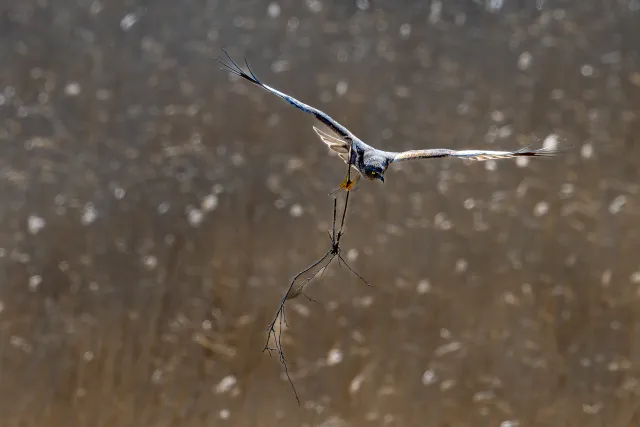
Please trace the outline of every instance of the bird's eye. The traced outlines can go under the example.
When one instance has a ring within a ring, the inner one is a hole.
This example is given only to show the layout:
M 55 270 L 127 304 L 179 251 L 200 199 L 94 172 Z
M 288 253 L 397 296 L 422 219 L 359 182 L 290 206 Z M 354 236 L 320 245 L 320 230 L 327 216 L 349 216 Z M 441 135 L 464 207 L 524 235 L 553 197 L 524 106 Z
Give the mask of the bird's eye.
M 374 176 L 377 175 L 377 172 L 373 171 L 369 173 Z

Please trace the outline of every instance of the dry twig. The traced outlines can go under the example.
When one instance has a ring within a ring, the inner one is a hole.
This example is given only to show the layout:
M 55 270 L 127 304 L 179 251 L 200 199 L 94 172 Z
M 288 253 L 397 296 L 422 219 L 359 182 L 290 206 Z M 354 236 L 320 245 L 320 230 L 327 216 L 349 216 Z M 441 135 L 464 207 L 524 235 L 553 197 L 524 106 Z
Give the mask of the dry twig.
M 339 228 L 336 232 L 337 208 L 337 198 L 334 198 L 333 209 L 333 216 L 332 229 L 330 233 L 331 246 L 325 254 L 306 268 L 295 275 L 291 281 L 288 289 L 281 301 L 278 309 L 272 321 L 267 329 L 268 334 L 266 344 L 263 351 L 268 351 L 270 355 L 273 351 L 277 352 L 280 360 L 284 368 L 286 377 L 291 385 L 298 404 L 301 403 L 294 385 L 289 374 L 287 363 L 282 346 L 281 340 L 283 323 L 288 326 L 286 319 L 285 310 L 286 301 L 297 297 L 303 295 L 312 301 L 315 301 L 304 293 L 304 287 L 312 280 L 323 273 L 335 258 L 342 262 L 349 270 L 368 286 L 372 286 L 349 265 L 342 255 L 340 245 L 340 241 L 343 234 L 348 203 L 353 181 L 351 181 L 351 163 L 347 164 L 347 177 L 340 187 L 346 190 L 346 195 Z M 294 286 L 297 280 L 302 276 L 310 272 L 320 265 L 324 265 L 322 267 L 303 280 L 301 284 L 295 289 Z M 275 347 L 269 347 L 269 341 L 273 335 Z M 279 321 L 279 326 L 278 331 L 275 330 L 275 326 Z M 351 159 L 351 149 L 348 157 Z

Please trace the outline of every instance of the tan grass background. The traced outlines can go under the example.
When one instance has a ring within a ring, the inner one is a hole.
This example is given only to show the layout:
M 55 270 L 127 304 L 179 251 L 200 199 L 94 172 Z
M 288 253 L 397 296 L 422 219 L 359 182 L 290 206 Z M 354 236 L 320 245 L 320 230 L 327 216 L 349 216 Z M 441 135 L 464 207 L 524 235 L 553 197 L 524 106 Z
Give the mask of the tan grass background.
M 28 0 L 0 5 L 0 426 L 451 426 L 636 426 L 640 421 L 640 269 L 639 256 L 640 6 L 637 1 L 372 1 L 173 1 Z M 224 45 L 236 59 L 247 55 L 255 72 L 267 83 L 328 112 L 372 145 L 391 150 L 425 147 L 508 148 L 554 141 L 575 149 L 554 160 L 468 164 L 448 159 L 408 163 L 388 171 L 385 184 L 367 183 L 353 195 L 344 246 L 345 254 L 376 289 L 368 288 L 335 263 L 308 292 L 322 303 L 293 300 L 283 340 L 303 406 L 298 407 L 276 359 L 262 353 L 266 327 L 291 276 L 327 249 L 331 202 L 327 195 L 342 179 L 343 165 L 326 151 L 311 129 L 314 120 L 263 91 L 229 78 L 212 59 Z

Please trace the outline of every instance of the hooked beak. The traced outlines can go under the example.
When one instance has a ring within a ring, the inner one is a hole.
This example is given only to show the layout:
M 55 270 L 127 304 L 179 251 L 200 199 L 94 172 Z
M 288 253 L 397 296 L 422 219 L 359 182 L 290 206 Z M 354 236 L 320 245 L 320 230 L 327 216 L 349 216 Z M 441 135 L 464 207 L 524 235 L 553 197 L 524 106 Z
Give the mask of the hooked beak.
M 384 176 L 380 175 L 378 177 L 379 181 L 380 179 L 384 184 Z

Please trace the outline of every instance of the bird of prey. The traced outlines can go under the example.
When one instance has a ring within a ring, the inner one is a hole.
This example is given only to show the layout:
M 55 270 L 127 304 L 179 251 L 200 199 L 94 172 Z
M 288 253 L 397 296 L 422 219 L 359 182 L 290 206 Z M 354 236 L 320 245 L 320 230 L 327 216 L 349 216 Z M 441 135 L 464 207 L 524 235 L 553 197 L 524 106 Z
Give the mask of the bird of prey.
M 356 173 L 353 181 L 348 176 L 340 186 L 349 191 L 361 176 L 374 180 L 384 181 L 384 175 L 390 164 L 413 159 L 421 159 L 451 157 L 480 161 L 519 157 L 543 157 L 556 155 L 560 151 L 549 147 L 532 150 L 527 147 L 513 151 L 473 150 L 456 150 L 441 148 L 414 150 L 399 152 L 383 151 L 366 144 L 345 127 L 325 113 L 263 83 L 256 77 L 245 58 L 245 62 L 249 75 L 234 61 L 225 49 L 223 50 L 229 61 L 216 58 L 228 71 L 254 84 L 283 99 L 300 110 L 313 115 L 330 129 L 338 135 L 330 135 L 313 126 L 315 131 L 328 148 L 339 155 Z

